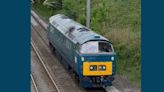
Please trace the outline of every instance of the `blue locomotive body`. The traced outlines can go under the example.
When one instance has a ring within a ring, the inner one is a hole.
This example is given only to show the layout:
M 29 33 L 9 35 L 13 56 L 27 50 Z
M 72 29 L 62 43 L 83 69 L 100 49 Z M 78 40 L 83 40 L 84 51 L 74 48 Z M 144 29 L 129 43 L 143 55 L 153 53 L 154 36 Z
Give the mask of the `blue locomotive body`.
M 59 14 L 56 15 L 51 17 L 50 17 L 49 21 L 48 32 L 48 38 L 51 49 L 54 50 L 60 54 L 63 59 L 64 64 L 68 69 L 72 69 L 78 78 L 81 86 L 86 88 L 95 87 L 100 87 L 111 86 L 114 79 L 114 75 L 116 70 L 115 55 L 115 53 L 111 42 L 104 37 L 95 33 L 84 26 L 74 21 L 63 15 Z

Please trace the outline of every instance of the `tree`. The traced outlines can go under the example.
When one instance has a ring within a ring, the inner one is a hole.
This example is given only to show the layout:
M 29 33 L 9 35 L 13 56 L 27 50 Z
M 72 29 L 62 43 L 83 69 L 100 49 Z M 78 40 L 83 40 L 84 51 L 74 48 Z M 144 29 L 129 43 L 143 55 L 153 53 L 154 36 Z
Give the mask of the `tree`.
M 46 0 L 42 3 L 45 5 L 56 9 L 62 9 L 63 5 L 63 1 L 61 0 Z

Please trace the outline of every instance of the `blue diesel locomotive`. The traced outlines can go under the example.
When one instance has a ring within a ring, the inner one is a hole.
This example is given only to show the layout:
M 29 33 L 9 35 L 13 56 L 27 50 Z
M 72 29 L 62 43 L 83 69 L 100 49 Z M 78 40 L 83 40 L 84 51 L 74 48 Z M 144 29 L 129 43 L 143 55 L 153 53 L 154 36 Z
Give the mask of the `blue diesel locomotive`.
M 111 86 L 114 79 L 114 75 L 116 70 L 115 53 L 111 42 L 104 37 L 100 35 L 95 33 L 89 29 L 73 20 L 68 18 L 68 17 L 61 14 L 57 14 L 49 18 L 48 33 L 48 37 L 50 48 L 54 51 L 59 53 L 63 59 L 61 60 L 65 63 L 63 63 L 66 67 L 67 68 L 73 70 L 73 71 L 78 78 L 80 85 L 85 88 L 102 87 Z

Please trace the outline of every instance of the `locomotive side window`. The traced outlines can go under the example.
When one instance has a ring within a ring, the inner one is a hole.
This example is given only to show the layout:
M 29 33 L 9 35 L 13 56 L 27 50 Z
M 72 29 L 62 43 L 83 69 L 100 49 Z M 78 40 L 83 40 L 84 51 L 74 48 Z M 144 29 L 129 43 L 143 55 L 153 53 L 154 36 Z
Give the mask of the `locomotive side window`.
M 112 44 L 109 43 L 104 41 L 91 41 L 84 43 L 81 47 L 81 48 L 80 52 L 83 53 L 108 53 L 113 52 L 113 49 Z
M 53 34 L 54 33 L 54 29 L 52 25 L 50 25 L 49 28 L 50 28 L 50 32 Z
M 79 50 L 80 46 L 80 44 L 78 42 L 75 47 L 75 50 Z

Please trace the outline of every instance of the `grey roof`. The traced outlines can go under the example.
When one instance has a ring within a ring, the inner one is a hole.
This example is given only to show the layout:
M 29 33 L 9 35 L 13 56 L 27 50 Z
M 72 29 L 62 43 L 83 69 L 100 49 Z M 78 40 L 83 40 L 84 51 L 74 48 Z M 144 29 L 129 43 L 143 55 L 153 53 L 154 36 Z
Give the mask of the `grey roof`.
M 82 25 L 67 17 L 61 14 L 56 14 L 58 15 L 55 15 L 51 17 L 50 16 L 49 22 L 54 26 L 62 33 L 71 40 L 75 43 L 79 42 L 77 43 L 82 44 L 90 40 L 105 40 L 109 41 L 106 38 L 94 32 Z

